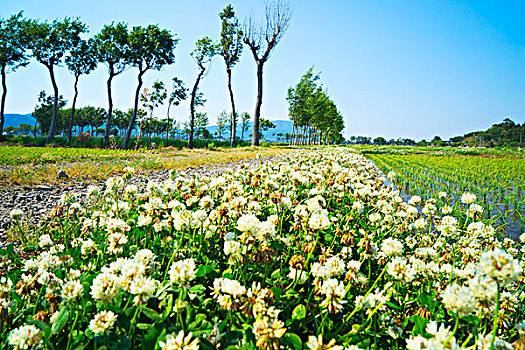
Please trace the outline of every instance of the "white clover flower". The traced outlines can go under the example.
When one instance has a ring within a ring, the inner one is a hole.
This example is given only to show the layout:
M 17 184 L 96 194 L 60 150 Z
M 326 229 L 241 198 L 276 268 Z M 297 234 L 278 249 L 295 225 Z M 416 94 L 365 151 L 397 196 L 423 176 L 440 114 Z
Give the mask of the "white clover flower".
M 124 184 L 124 179 L 121 177 L 111 177 L 106 180 L 105 184 L 106 188 L 105 193 L 109 195 L 113 195 L 114 194 L 122 188 Z
M 397 174 L 393 171 L 389 171 L 391 172 L 388 172 L 387 177 L 391 182 L 394 182 L 395 178 Z
M 43 337 L 41 332 L 38 328 L 33 325 L 25 325 L 11 331 L 9 334 L 8 339 L 9 344 L 13 346 L 16 349 L 36 349 L 40 348 L 43 344 Z
M 306 271 L 304 271 L 293 268 L 290 267 L 290 271 L 287 276 L 290 280 L 295 281 L 296 279 L 298 284 L 303 284 L 307 281 L 308 277 L 308 275 Z
M 15 220 L 18 221 L 23 217 L 24 213 L 21 209 L 14 209 L 10 211 L 10 217 Z
M 242 232 L 250 233 L 255 234 L 258 232 L 259 228 L 260 221 L 259 220 L 255 215 L 251 214 L 245 214 L 247 215 L 242 215 L 239 219 L 237 223 L 237 229 Z
M 497 293 L 497 285 L 495 281 L 491 278 L 484 276 L 476 276 L 468 281 L 471 293 L 475 296 L 477 300 L 482 301 L 489 302 L 496 301 Z
M 286 328 L 284 327 L 284 323 L 276 318 L 258 317 L 253 325 L 253 331 L 256 337 L 257 341 L 256 345 L 258 348 L 269 349 L 275 348 L 276 345 L 278 345 L 278 339 L 282 337 L 286 333 Z
M 134 300 L 134 304 L 142 304 L 146 303 L 149 298 L 155 293 L 159 283 L 158 281 L 150 277 L 138 276 L 131 281 L 129 291 L 130 293 L 135 295 Z
M 152 219 L 154 219 L 149 215 L 140 214 L 137 220 L 137 225 L 138 227 L 142 227 L 150 225 L 152 223 Z
M 397 256 L 390 261 L 387 266 L 387 273 L 397 280 L 405 283 L 409 283 L 415 279 L 416 273 L 415 269 L 410 265 L 405 257 L 401 257 Z
M 171 333 L 166 336 L 166 341 L 159 341 L 158 343 L 159 347 L 163 350 L 199 350 L 198 338 L 192 339 L 192 334 L 190 331 L 187 336 L 184 336 L 184 331 L 182 330 L 176 335 Z
M 444 304 L 447 309 L 451 311 L 455 312 L 461 317 L 466 316 L 471 314 L 475 311 L 476 305 L 476 300 L 473 294 L 469 288 L 464 286 L 460 286 L 455 283 L 448 286 L 441 295 Z
M 425 215 L 430 216 L 434 215 L 437 209 L 437 208 L 434 204 L 427 201 L 427 202 L 424 207 L 423 206 L 422 213 Z
M 413 205 L 411 206 L 416 206 L 421 203 L 421 199 L 422 200 L 420 196 L 415 195 L 413 196 L 412 196 L 408 202 L 408 204 Z
M 343 346 L 337 345 L 335 339 L 331 339 L 328 343 L 324 344 L 322 335 L 321 334 L 317 337 L 313 335 L 309 336 L 307 344 L 308 349 L 313 350 L 343 350 Z
M 454 238 L 457 231 L 457 223 L 458 225 L 457 219 L 451 216 L 446 216 L 441 219 L 441 220 L 440 224 L 436 226 L 436 229 L 441 232 L 446 236 Z
M 98 197 L 98 196 L 100 192 L 100 188 L 98 186 L 90 185 L 87 189 L 87 197 Z
M 118 232 L 114 232 L 110 234 L 111 235 L 107 238 L 108 244 L 108 251 L 112 254 L 117 254 L 122 252 L 123 250 L 123 246 L 128 242 L 128 238 L 127 237 L 124 233 Z
M 428 224 L 427 222 L 428 221 L 423 218 L 419 218 L 412 223 L 412 227 L 417 230 L 420 231 L 422 231 L 426 229 Z
M 181 231 L 182 231 L 190 227 L 191 227 L 192 213 L 191 211 L 184 209 L 183 209 L 179 211 L 172 212 L 173 220 L 173 226 L 176 230 Z
M 45 248 L 53 245 L 54 244 L 49 234 L 45 234 L 39 237 L 39 245 L 41 248 Z
M 369 220 L 371 223 L 375 223 L 381 220 L 381 215 L 378 213 L 373 213 L 369 215 Z
M 389 257 L 398 256 L 402 254 L 404 249 L 402 242 L 395 238 L 388 238 L 383 241 L 383 242 L 381 246 L 381 252 L 385 255 L 383 256 Z
M 96 300 L 100 300 L 106 303 L 110 302 L 117 297 L 122 286 L 122 283 L 119 277 L 113 274 L 109 273 L 103 272 L 96 277 L 93 281 L 91 288 L 91 296 Z
M 219 304 L 223 308 L 228 310 L 232 310 L 240 302 L 239 298 L 247 292 L 245 287 L 241 285 L 238 281 L 225 278 L 218 278 L 214 280 L 212 290 L 212 294 L 214 298 Z
M 315 212 L 313 212 L 308 221 L 309 227 L 314 230 L 323 230 L 327 229 L 330 225 L 331 223 L 328 217 L 326 210 L 320 210 Z
M 476 200 L 476 195 L 468 192 L 466 192 L 461 195 L 461 202 L 465 204 L 471 204 L 475 202 Z
M 138 193 L 138 187 L 135 185 L 126 185 L 124 189 L 124 194 L 128 196 L 129 197 L 133 196 Z
M 346 300 L 343 300 L 345 294 L 345 290 L 344 283 L 335 279 L 329 279 L 324 281 L 320 289 L 320 293 L 325 295 L 325 298 L 320 306 L 326 309 L 331 313 L 337 313 L 341 311 L 343 307 L 343 304 L 347 302 Z
M 73 193 L 67 192 L 62 194 L 60 200 L 58 201 L 62 204 L 69 204 L 77 202 L 77 196 Z
M 188 283 L 193 280 L 196 276 L 196 267 L 194 258 L 188 258 L 190 259 L 181 260 L 173 263 L 169 271 L 170 281 L 176 283 L 183 285 Z
M 522 268 L 520 265 L 518 260 L 514 259 L 511 255 L 496 247 L 496 250 L 484 252 L 481 256 L 479 264 L 480 271 L 500 282 L 512 282 L 518 279 L 522 272 Z
M 72 280 L 72 281 L 65 282 L 62 286 L 61 296 L 63 300 L 69 302 L 73 301 L 79 297 L 81 297 L 83 293 L 83 287 L 80 281 L 76 280 Z
M 87 255 L 96 250 L 96 246 L 93 240 L 89 239 L 86 240 L 81 242 L 81 252 L 83 255 Z
M 211 196 L 207 196 L 209 195 L 202 197 L 199 202 L 199 207 L 207 209 L 214 207 L 215 203 Z
M 192 220 L 194 223 L 193 227 L 199 226 L 203 224 L 204 222 L 208 217 L 208 215 L 206 211 L 202 209 L 200 209 L 192 213 Z
M 155 259 L 155 254 L 149 249 L 141 249 L 136 252 L 134 256 L 134 259 L 139 261 L 141 262 L 146 266 L 151 266 L 153 263 Z
M 453 208 L 447 205 L 441 208 L 441 213 L 444 215 L 448 215 L 452 213 L 453 212 Z
M 89 325 L 89 329 L 95 334 L 108 333 L 111 328 L 112 328 L 114 324 L 117 319 L 117 315 L 112 312 L 113 311 L 108 311 L 104 310 L 95 315 L 95 317 L 90 321 Z
M 476 349 L 479 350 L 490 350 L 493 338 L 492 334 L 487 334 L 485 335 L 479 335 L 478 339 L 476 342 Z M 513 350 L 514 348 L 512 344 L 507 342 L 496 336 L 494 340 L 494 345 L 493 349 L 500 350 Z
M 470 204 L 469 209 L 468 207 L 467 213 L 470 218 L 478 217 L 479 216 L 483 213 L 484 209 L 482 206 L 474 203 L 472 204 Z
M 135 168 L 128 166 L 124 168 L 123 171 L 124 172 L 128 174 L 134 174 L 135 172 Z

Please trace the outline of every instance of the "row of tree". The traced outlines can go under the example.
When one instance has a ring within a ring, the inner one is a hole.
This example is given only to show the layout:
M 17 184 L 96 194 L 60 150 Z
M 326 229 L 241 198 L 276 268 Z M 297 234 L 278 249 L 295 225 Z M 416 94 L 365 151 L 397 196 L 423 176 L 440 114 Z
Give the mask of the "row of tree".
M 402 138 L 386 140 L 385 138 L 380 136 L 373 139 L 367 136 L 351 136 L 348 140 L 350 143 L 359 144 L 417 146 L 458 146 L 481 147 L 525 147 L 525 123 L 522 124 L 516 123 L 509 118 L 505 118 L 501 123 L 494 124 L 488 129 L 484 131 L 477 131 L 468 133 L 462 136 L 451 137 L 450 140 L 443 140 L 440 136 L 436 136 L 430 141 L 423 139 L 417 142 L 408 138 Z
M 121 147 L 127 148 L 132 131 L 135 127 L 139 111 L 139 99 L 149 110 L 150 120 L 154 109 L 166 96 L 154 94 L 163 93 L 160 84 L 150 93 L 141 93 L 144 75 L 151 70 L 157 70 L 174 63 L 174 50 L 178 42 L 174 34 L 155 25 L 129 27 L 124 23 L 112 23 L 104 26 L 99 33 L 86 40 L 81 37 L 87 30 L 87 26 L 77 18 L 66 18 L 49 22 L 24 18 L 21 12 L 6 19 L 0 18 L 0 65 L 2 80 L 2 92 L 0 112 L 0 138 L 3 131 L 5 102 L 7 93 L 6 75 L 28 64 L 31 56 L 46 67 L 49 73 L 53 90 L 52 116 L 49 122 L 47 142 L 52 140 L 57 130 L 57 116 L 61 102 L 55 75 L 55 69 L 65 63 L 74 77 L 74 93 L 68 126 L 68 139 L 71 140 L 78 92 L 78 81 L 81 76 L 90 74 L 100 63 L 106 66 L 108 74 L 107 84 L 108 104 L 103 145 L 108 143 L 111 128 L 115 121 L 113 117 L 112 80 L 131 66 L 138 70 L 133 110 L 126 129 Z M 212 60 L 217 54 L 224 58 L 227 76 L 227 85 L 232 109 L 231 116 L 231 145 L 235 142 L 237 117 L 231 80 L 232 70 L 240 58 L 244 44 L 248 46 L 256 63 L 257 81 L 257 95 L 253 120 L 252 145 L 258 145 L 260 136 L 259 128 L 263 86 L 263 67 L 288 28 L 293 11 L 285 1 L 276 0 L 266 5 L 265 22 L 259 26 L 250 16 L 241 28 L 232 6 L 228 5 L 219 15 L 222 26 L 220 38 L 216 43 L 209 37 L 200 38 L 191 54 L 198 68 L 198 73 L 190 95 L 189 147 L 193 147 L 193 136 L 195 131 L 196 107 L 203 104 L 203 98 L 198 89 L 199 84 L 209 71 Z M 177 105 L 186 98 L 188 90 L 178 78 L 173 78 L 172 90 L 168 100 L 168 121 L 170 105 Z
M 87 126 L 91 135 L 105 134 L 105 128 L 101 128 L 104 124 L 107 113 L 104 108 L 89 106 L 77 108 L 74 114 L 74 119 L 70 123 L 71 108 L 63 108 L 66 103 L 62 95 L 59 97 L 56 127 L 57 134 L 67 135 L 70 130 L 73 134 L 75 128 L 77 136 L 83 133 Z M 135 127 L 133 131 L 136 135 L 140 133 L 149 139 L 153 136 L 170 136 L 176 138 L 187 138 L 189 134 L 189 122 L 174 122 L 167 119 L 157 119 L 151 117 L 156 100 L 151 98 L 157 93 L 150 93 L 146 90 L 141 97 L 144 105 L 150 108 L 148 118 L 148 111 L 140 108 L 137 113 L 139 122 Z M 49 132 L 53 106 L 53 98 L 42 91 L 38 99 L 38 104 L 32 114 L 35 119 L 35 126 L 22 125 L 18 128 L 10 128 L 5 131 L 27 134 L 32 133 L 36 138 L 37 132 L 41 135 Z M 117 135 L 124 137 L 133 114 L 134 110 L 123 111 L 116 109 L 113 113 L 113 127 L 109 134 Z M 207 113 L 197 113 L 195 117 L 195 136 L 205 138 L 211 138 L 209 131 L 205 129 L 209 122 Z M 158 82 L 154 82 L 154 87 L 158 86 Z
M 291 138 L 291 142 L 296 145 L 337 143 L 342 142 L 343 138 L 342 133 L 344 126 L 343 118 L 334 101 L 330 99 L 326 90 L 319 82 L 320 78 L 320 73 L 314 74 L 311 67 L 301 78 L 298 84 L 288 89 L 287 99 L 289 104 L 289 114 L 293 124 L 293 129 Z

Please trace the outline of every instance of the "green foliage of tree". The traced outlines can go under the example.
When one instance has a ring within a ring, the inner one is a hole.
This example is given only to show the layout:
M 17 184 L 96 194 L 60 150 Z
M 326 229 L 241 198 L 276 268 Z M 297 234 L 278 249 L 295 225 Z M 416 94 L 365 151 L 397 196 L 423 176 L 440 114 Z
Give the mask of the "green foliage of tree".
M 172 84 L 171 93 L 169 94 L 167 111 L 166 134 L 166 146 L 168 143 L 168 134 L 172 127 L 170 123 L 170 109 L 171 105 L 178 106 L 182 101 L 187 99 L 187 95 L 188 89 L 185 85 L 183 81 L 176 77 L 172 78 Z
M 166 65 L 173 64 L 175 59 L 174 50 L 179 40 L 167 30 L 158 28 L 158 25 L 149 25 L 146 27 L 135 26 L 129 34 L 129 50 L 127 60 L 130 65 L 138 68 L 138 82 L 135 95 L 134 108 L 134 113 L 129 124 L 123 141 L 121 145 L 122 148 L 127 148 L 131 134 L 137 115 L 140 90 L 143 83 L 142 76 L 149 70 L 159 70 Z
M 373 144 L 376 145 L 384 145 L 388 144 L 388 141 L 383 137 L 376 137 L 375 139 L 374 137 Z
M 204 138 L 210 138 L 210 134 L 206 127 L 209 123 L 209 119 L 207 115 L 207 113 L 197 113 L 196 112 L 194 128 L 195 126 L 195 134 L 197 137 Z
M 468 133 L 462 136 L 454 137 L 450 139 L 452 145 L 461 146 L 459 145 L 470 146 L 495 147 L 525 147 L 525 123 L 521 124 L 515 122 L 509 118 L 505 118 L 501 123 L 494 124 L 488 129 L 484 131 L 479 131 Z
M 228 121 L 230 119 L 230 115 L 225 111 L 223 111 L 219 114 L 217 122 L 217 134 L 219 139 L 222 139 L 222 135 L 225 131 L 226 126 L 229 124 Z
M 269 120 L 265 119 L 261 117 L 260 119 L 259 130 L 259 139 L 264 139 L 264 135 L 262 133 L 263 131 L 267 131 L 276 127 L 276 125 L 272 122 Z
M 152 125 L 153 121 L 153 112 L 156 107 L 163 104 L 167 96 L 167 91 L 162 81 L 158 80 L 153 83 L 151 90 L 146 88 L 140 98 L 143 106 L 149 110 L 149 124 Z M 151 142 L 151 133 L 152 129 L 150 126 L 150 131 L 148 134 L 148 144 L 152 143 Z
M 87 31 L 86 25 L 77 18 L 73 19 L 67 17 L 62 20 L 55 19 L 52 23 L 44 22 L 33 22 L 29 28 L 30 34 L 30 46 L 34 58 L 48 69 L 50 76 L 54 92 L 54 101 L 52 111 L 52 116 L 48 136 L 46 142 L 50 142 L 54 137 L 56 129 L 56 123 L 59 100 L 59 94 L 58 87 L 56 82 L 54 69 L 62 63 L 63 59 L 67 52 L 72 47 L 76 47 L 78 42 L 81 40 L 80 34 Z
M 249 113 L 245 112 L 241 114 L 241 140 L 244 140 L 244 132 L 248 130 L 250 117 Z
M 84 107 L 77 109 L 75 113 L 74 124 L 75 125 L 80 127 L 80 132 L 83 132 L 83 128 L 89 126 L 91 129 L 91 134 L 94 135 L 94 130 L 103 125 L 106 116 L 106 112 L 104 108 L 100 107 L 88 106 L 84 106 Z
M 231 72 L 232 68 L 239 60 L 242 53 L 243 43 L 243 32 L 235 15 L 234 9 L 231 5 L 227 5 L 219 15 L 222 22 L 222 26 L 219 53 L 223 58 L 225 63 L 227 76 L 227 84 L 232 108 L 231 121 L 231 131 L 230 146 L 233 147 L 235 142 L 236 134 L 236 128 L 237 116 L 235 108 L 234 97 L 231 82 Z
M 195 125 L 195 111 L 198 86 L 201 80 L 205 75 L 214 57 L 218 51 L 218 45 L 214 43 L 212 39 L 208 37 L 204 37 L 198 40 L 197 40 L 195 49 L 191 53 L 191 55 L 198 67 L 199 71 L 194 85 L 192 90 L 190 104 L 190 122 L 189 127 L 188 148 L 193 148 L 193 140 Z
M 0 67 L 2 83 L 2 93 L 0 105 L 0 140 L 2 137 L 5 119 L 4 118 L 5 105 L 7 94 L 7 85 L 6 78 L 7 74 L 16 71 L 19 67 L 24 67 L 30 63 L 26 51 L 30 42 L 30 38 L 28 29 L 31 22 L 23 18 L 22 11 L 6 19 L 0 17 Z
M 341 133 L 344 127 L 343 117 L 338 110 L 336 104 L 332 101 L 323 87 L 323 85 L 319 84 L 320 74 L 314 74 L 311 67 L 301 78 L 297 85 L 288 89 L 287 98 L 289 105 L 289 114 L 293 124 L 292 143 L 297 144 L 308 144 L 335 143 L 342 142 L 343 138 Z
M 41 134 L 48 133 L 51 126 L 51 122 L 53 117 L 53 111 L 55 104 L 55 100 L 54 96 L 47 95 L 45 91 L 40 91 L 38 98 L 38 102 L 32 114 L 39 126 Z M 56 104 L 58 108 L 63 108 L 66 104 L 66 100 L 60 95 Z

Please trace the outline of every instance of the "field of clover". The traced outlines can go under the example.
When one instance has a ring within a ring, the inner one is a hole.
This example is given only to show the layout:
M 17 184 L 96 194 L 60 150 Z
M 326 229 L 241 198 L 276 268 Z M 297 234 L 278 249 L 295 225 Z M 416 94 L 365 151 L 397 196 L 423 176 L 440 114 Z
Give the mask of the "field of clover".
M 343 148 L 331 148 L 288 155 L 254 169 L 243 168 L 212 178 L 186 178 L 173 172 L 164 183 L 150 183 L 143 191 L 128 183 L 134 172 L 130 168 L 125 176 L 109 178 L 103 188 L 90 187 L 87 202 L 80 204 L 74 194 L 64 196 L 37 238 L 25 233 L 23 212 L 13 210 L 19 241 L 0 251 L 2 258 L 0 288 L 0 348 L 29 349 L 303 349 L 508 349 L 525 347 L 523 252 L 519 241 L 498 237 L 491 225 L 466 211 L 476 197 L 465 193 L 461 212 L 451 217 L 446 198 L 424 200 L 414 196 L 407 204 L 376 167 L 362 156 Z M 18 248 L 35 246 L 32 256 Z

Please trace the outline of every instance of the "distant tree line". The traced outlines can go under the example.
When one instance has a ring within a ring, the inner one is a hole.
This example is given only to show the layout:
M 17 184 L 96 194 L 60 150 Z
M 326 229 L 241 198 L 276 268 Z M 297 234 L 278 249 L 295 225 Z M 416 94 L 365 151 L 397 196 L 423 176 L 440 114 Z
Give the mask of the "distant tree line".
M 505 118 L 501 123 L 493 124 L 487 131 L 479 131 L 468 133 L 462 136 L 458 136 L 450 138 L 450 143 L 453 145 L 476 146 L 483 147 L 525 147 L 525 122 L 521 124 L 516 123 L 509 118 Z
M 313 68 L 310 68 L 301 78 L 299 82 L 294 86 L 288 89 L 287 98 L 289 105 L 289 116 L 293 123 L 293 130 L 291 136 L 291 143 L 297 145 L 325 144 L 332 143 L 338 143 L 343 141 L 342 131 L 344 127 L 343 118 L 335 103 L 329 96 L 323 85 L 319 83 L 321 73 L 313 74 Z
M 525 123 L 522 124 L 516 123 L 509 118 L 505 118 L 503 122 L 494 124 L 486 131 L 477 131 L 468 133 L 462 136 L 451 137 L 450 140 L 443 140 L 440 136 L 436 136 L 430 141 L 423 139 L 417 142 L 408 138 L 402 138 L 386 140 L 385 138 L 380 136 L 373 139 L 367 136 L 351 136 L 347 141 L 352 144 L 379 145 L 423 146 L 455 146 L 484 147 L 525 147 Z
M 4 131 L 4 114 L 7 91 L 7 74 L 28 65 L 31 57 L 47 68 L 53 89 L 52 96 L 41 92 L 34 114 L 42 131 L 48 134 L 46 142 L 51 142 L 57 133 L 65 134 L 71 140 L 74 127 L 82 129 L 88 125 L 94 130 L 105 124 L 102 145 L 107 145 L 110 135 L 116 126 L 123 137 L 122 148 L 128 148 L 130 137 L 137 126 L 141 135 L 163 134 L 167 139 L 174 129 L 169 115 L 171 106 L 176 106 L 190 96 L 190 116 L 187 127 L 188 147 L 192 148 L 194 135 L 203 133 L 202 128 L 204 117 L 195 110 L 205 102 L 198 85 L 209 71 L 212 59 L 218 54 L 223 57 L 227 76 L 227 87 L 232 111 L 229 115 L 231 119 L 229 123 L 232 147 L 236 141 L 236 126 L 238 118 L 231 81 L 232 70 L 240 58 L 244 44 L 248 46 L 256 63 L 257 93 L 253 122 L 252 145 L 258 145 L 260 137 L 260 113 L 262 101 L 263 67 L 288 28 L 293 11 L 285 1 L 276 0 L 267 4 L 263 24 L 257 24 L 250 16 L 241 27 L 232 6 L 228 5 L 219 15 L 221 22 L 220 39 L 216 42 L 208 36 L 198 40 L 191 54 L 198 68 L 198 74 L 190 92 L 177 76 L 172 79 L 171 91 L 167 91 L 162 82 L 156 82 L 149 93 L 143 91 L 143 76 L 150 70 L 161 70 L 164 66 L 174 64 L 175 60 L 174 52 L 179 40 L 176 35 L 155 25 L 129 27 L 126 23 L 113 23 L 104 25 L 100 32 L 87 39 L 82 38 L 88 31 L 87 26 L 78 18 L 57 19 L 51 22 L 25 18 L 21 12 L 8 18 L 0 18 L 0 66 L 2 81 L 2 90 L 0 112 L 0 139 Z M 107 68 L 107 80 L 106 85 L 108 104 L 104 112 L 106 118 L 101 118 L 102 110 L 94 107 L 77 108 L 78 82 L 83 75 L 89 75 L 101 63 Z M 128 68 L 136 68 L 137 80 L 133 108 L 126 113 L 113 109 L 112 81 Z M 66 104 L 55 78 L 56 69 L 65 63 L 74 78 L 74 92 L 71 108 L 62 110 Z M 168 105 L 166 121 L 154 121 L 153 110 L 167 100 Z M 138 103 L 145 109 L 144 113 Z

